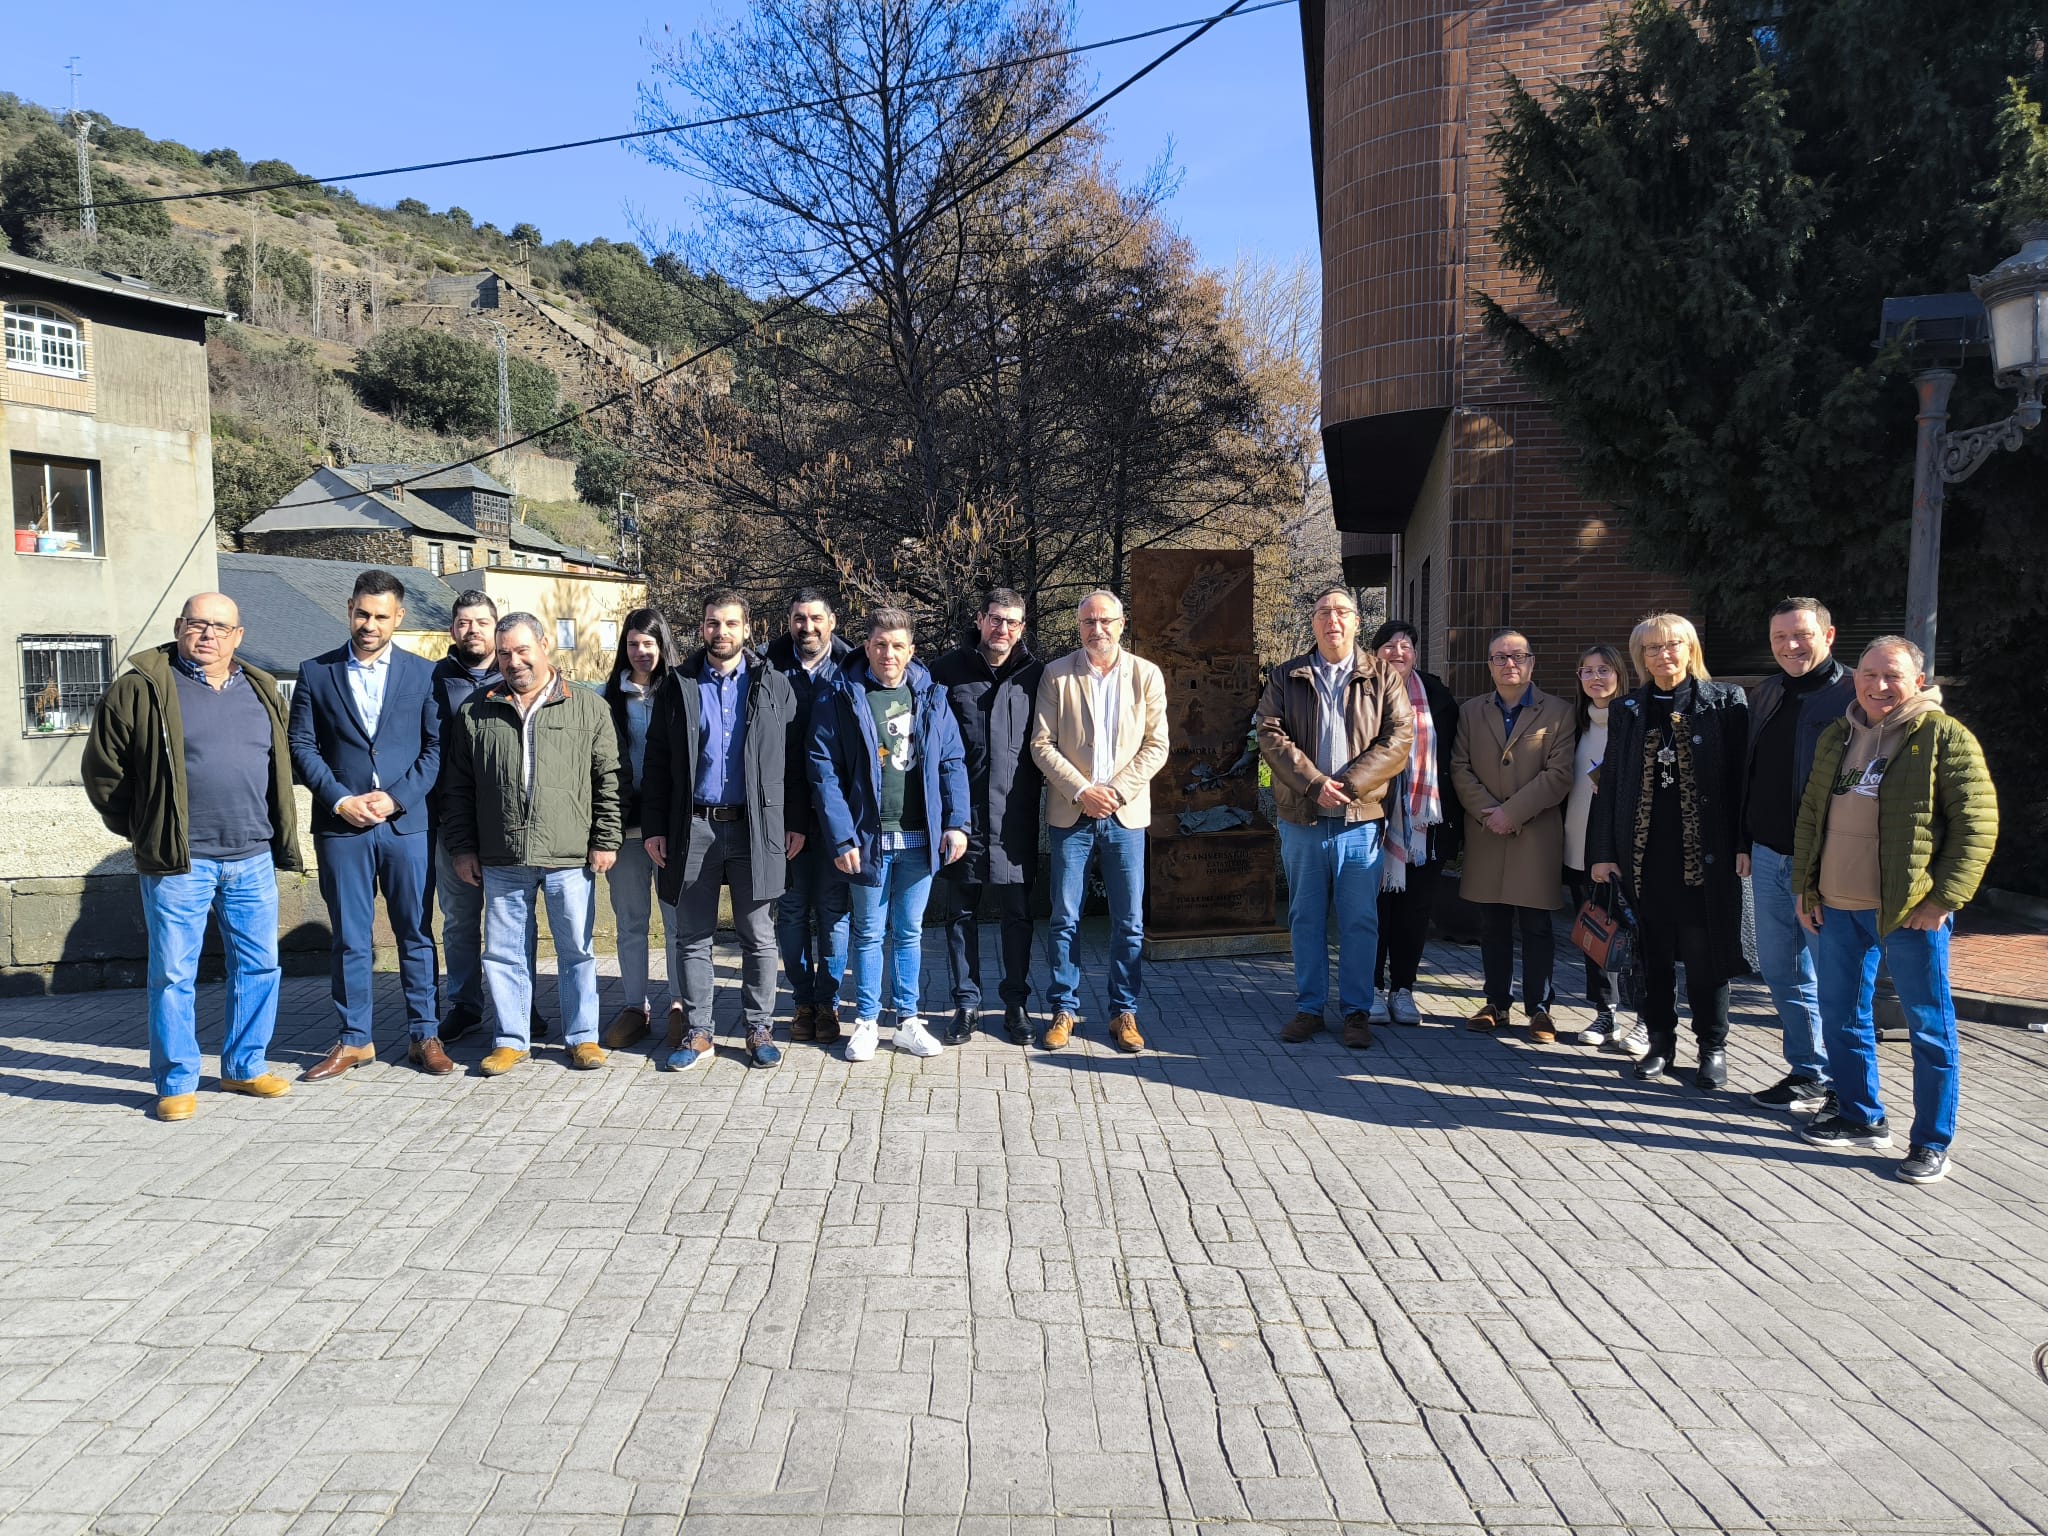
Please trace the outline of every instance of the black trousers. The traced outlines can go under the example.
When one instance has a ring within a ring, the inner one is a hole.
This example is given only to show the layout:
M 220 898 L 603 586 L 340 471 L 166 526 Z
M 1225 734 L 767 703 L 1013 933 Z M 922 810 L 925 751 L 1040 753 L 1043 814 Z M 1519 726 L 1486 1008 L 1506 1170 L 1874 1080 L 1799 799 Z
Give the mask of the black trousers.
M 933 881 L 932 901 L 941 907 L 947 938 L 948 969 L 955 1007 L 974 1011 L 981 1006 L 982 994 L 978 915 L 983 896 L 984 884 L 940 876 Z M 1025 1005 L 1030 997 L 1029 974 L 1034 929 L 1029 909 L 1030 883 L 994 885 L 1000 910 L 1000 943 L 1002 967 L 999 995 L 1005 1004 Z
M 1552 979 L 1554 962 L 1553 914 L 1550 910 L 1497 903 L 1480 904 L 1483 916 L 1481 946 L 1486 1001 L 1505 1017 L 1512 1007 L 1513 995 L 1515 931 L 1519 927 L 1521 939 L 1523 996 L 1525 1012 L 1548 1011 L 1553 1001 Z
M 1612 1009 L 1615 986 L 1604 969 L 1590 957 L 1586 955 L 1584 962 L 1587 1001 L 1596 1009 Z M 1567 867 L 1564 872 L 1574 911 L 1592 897 L 1601 887 L 1591 880 L 1587 872 Z
M 1375 968 L 1375 989 L 1382 992 L 1415 988 L 1419 963 L 1426 945 L 1435 892 L 1443 864 L 1439 861 L 1407 868 L 1405 889 L 1378 893 L 1378 941 Z
M 1668 1050 L 1675 1041 L 1677 1029 L 1676 966 L 1685 964 L 1687 1000 L 1692 1017 L 1695 1038 L 1700 1052 L 1725 1048 L 1729 1031 L 1729 986 L 1726 978 L 1716 978 L 1709 933 L 1704 925 L 1664 923 L 1639 914 L 1639 932 L 1644 970 L 1644 995 L 1639 1014 L 1653 1037 Z

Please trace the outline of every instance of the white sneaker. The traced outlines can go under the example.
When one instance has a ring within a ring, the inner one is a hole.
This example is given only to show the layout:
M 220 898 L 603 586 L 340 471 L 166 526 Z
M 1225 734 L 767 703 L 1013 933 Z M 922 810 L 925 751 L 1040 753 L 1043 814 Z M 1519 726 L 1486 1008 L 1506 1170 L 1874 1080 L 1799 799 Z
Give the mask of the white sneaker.
M 879 1025 L 876 1019 L 855 1020 L 852 1031 L 845 1043 L 843 1054 L 845 1059 L 851 1062 L 866 1062 L 875 1055 L 879 1041 Z
M 1376 996 L 1366 1016 L 1369 1024 L 1386 1024 L 1390 1022 L 1387 998 L 1383 996 Z
M 921 1058 L 935 1057 L 942 1054 L 944 1048 L 941 1042 L 931 1034 L 921 1017 L 911 1016 L 899 1019 L 895 1029 L 893 1043 L 895 1048 Z
M 1422 1019 L 1410 989 L 1399 989 L 1391 993 L 1387 1006 L 1392 1023 L 1404 1025 L 1418 1025 Z

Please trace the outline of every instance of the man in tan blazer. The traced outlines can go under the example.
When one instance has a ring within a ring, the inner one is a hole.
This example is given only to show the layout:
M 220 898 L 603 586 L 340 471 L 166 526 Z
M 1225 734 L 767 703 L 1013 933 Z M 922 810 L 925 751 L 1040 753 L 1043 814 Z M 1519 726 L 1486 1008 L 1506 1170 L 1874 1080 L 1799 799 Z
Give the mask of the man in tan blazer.
M 1030 749 L 1046 780 L 1046 801 L 1053 883 L 1050 927 L 1053 1019 L 1041 1040 L 1045 1050 L 1066 1046 L 1076 1026 L 1079 1001 L 1078 929 L 1088 861 L 1098 847 L 1111 913 L 1109 993 L 1112 1039 L 1120 1050 L 1136 1053 L 1145 1045 L 1134 1018 L 1141 982 L 1145 832 L 1150 820 L 1149 780 L 1164 766 L 1168 752 L 1164 681 L 1158 667 L 1121 649 L 1125 618 L 1120 600 L 1109 591 L 1096 591 L 1078 605 L 1081 648 L 1046 667 L 1036 694 Z
M 1563 827 L 1561 805 L 1568 798 L 1574 770 L 1576 727 L 1573 705 L 1534 687 L 1535 658 L 1526 636 L 1508 629 L 1490 640 L 1487 658 L 1495 689 L 1463 704 L 1451 768 L 1454 788 L 1467 814 L 1462 895 L 1483 908 L 1481 949 L 1486 1002 L 1466 1027 L 1486 1032 L 1505 1026 L 1512 1012 L 1515 927 L 1521 931 L 1524 1006 L 1532 1039 L 1546 1043 L 1555 1037 L 1550 1014 L 1554 952 L 1552 913 L 1562 905 Z

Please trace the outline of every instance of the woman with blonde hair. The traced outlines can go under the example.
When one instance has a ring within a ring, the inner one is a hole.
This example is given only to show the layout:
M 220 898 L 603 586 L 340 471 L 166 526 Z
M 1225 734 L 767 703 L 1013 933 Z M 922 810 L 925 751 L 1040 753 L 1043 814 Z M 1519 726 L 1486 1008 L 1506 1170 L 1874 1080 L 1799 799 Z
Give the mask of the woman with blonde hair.
M 1741 945 L 1742 893 L 1736 863 L 1748 723 L 1747 699 L 1742 689 L 1711 680 L 1696 627 L 1681 614 L 1657 612 L 1636 625 L 1628 646 L 1639 685 L 1610 712 L 1607 747 L 1588 825 L 1586 852 L 1593 881 L 1618 881 L 1638 920 L 1644 975 L 1641 1016 L 1649 1034 L 1648 1051 L 1633 1068 L 1636 1078 L 1650 1081 L 1673 1069 L 1677 1034 L 1676 967 L 1685 964 L 1689 1007 L 1698 1051 L 1697 1087 L 1713 1091 L 1726 1085 L 1729 979 L 1746 968 Z

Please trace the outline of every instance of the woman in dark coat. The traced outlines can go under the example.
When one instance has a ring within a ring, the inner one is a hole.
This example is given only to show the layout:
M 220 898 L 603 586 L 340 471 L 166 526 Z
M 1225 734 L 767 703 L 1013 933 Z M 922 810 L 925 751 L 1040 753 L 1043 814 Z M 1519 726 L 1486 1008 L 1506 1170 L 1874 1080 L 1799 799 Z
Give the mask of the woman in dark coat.
M 1587 853 L 1594 881 L 1619 880 L 1639 924 L 1644 983 L 1640 1014 L 1650 1036 L 1649 1051 L 1633 1068 L 1636 1077 L 1647 1081 L 1673 1069 L 1676 1044 L 1676 965 L 1683 961 L 1698 1055 L 1697 1087 L 1708 1090 L 1725 1087 L 1730 978 L 1746 970 L 1741 938 L 1742 890 L 1736 867 L 1741 786 L 1748 727 L 1746 696 L 1740 688 L 1710 680 L 1695 627 L 1680 614 L 1662 613 L 1646 618 L 1631 635 L 1630 654 L 1641 685 L 1611 710 L 1607 746 L 1588 826 Z
M 1452 786 L 1450 766 L 1459 718 L 1458 703 L 1442 680 L 1418 669 L 1419 631 L 1406 620 L 1390 620 L 1373 633 L 1371 648 L 1400 674 L 1407 686 L 1417 725 L 1409 766 L 1390 787 L 1385 801 L 1387 837 L 1378 907 L 1378 936 L 1372 1021 L 1413 1025 L 1422 1020 L 1413 992 L 1429 926 L 1438 874 L 1462 847 L 1463 808 Z

